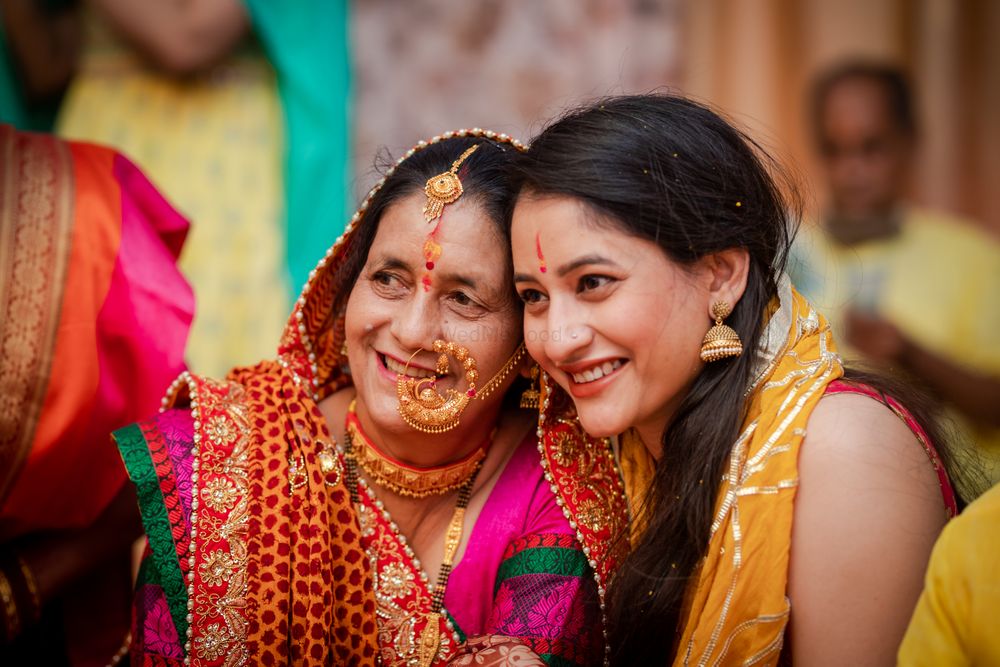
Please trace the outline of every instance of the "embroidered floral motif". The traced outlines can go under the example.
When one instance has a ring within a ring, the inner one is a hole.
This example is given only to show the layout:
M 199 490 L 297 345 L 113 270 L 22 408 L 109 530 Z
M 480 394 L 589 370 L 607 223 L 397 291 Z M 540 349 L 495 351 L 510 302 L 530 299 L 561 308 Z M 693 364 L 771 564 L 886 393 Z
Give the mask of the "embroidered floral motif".
M 216 586 L 222 583 L 229 583 L 233 573 L 232 570 L 235 564 L 231 556 L 227 553 L 221 550 L 217 550 L 212 552 L 206 561 L 200 567 L 200 575 L 207 585 L 212 586 Z
M 566 626 L 572 611 L 573 597 L 562 595 L 563 591 L 556 589 L 538 601 L 535 608 L 528 612 L 528 620 L 536 630 L 537 634 L 541 628 L 562 628 Z
M 210 508 L 217 512 L 225 512 L 229 510 L 236 504 L 237 498 L 237 490 L 233 484 L 227 479 L 221 477 L 217 477 L 208 481 L 202 489 L 200 494 L 203 501 L 207 503 Z
M 173 658 L 183 659 L 183 654 L 175 625 L 171 618 L 169 607 L 161 592 L 155 602 L 150 605 L 148 612 L 142 621 L 144 648 L 150 652 Z
M 577 509 L 577 522 L 595 532 L 599 531 L 604 527 L 611 523 L 611 518 L 610 511 L 603 505 L 591 498 L 582 499 Z
M 231 639 L 225 629 L 216 623 L 208 626 L 202 635 L 195 640 L 196 647 L 200 655 L 209 660 L 214 660 L 220 657 L 224 653 Z
M 211 417 L 206 427 L 206 434 L 214 445 L 229 445 L 237 435 L 236 430 L 227 419 L 221 416 Z
M 383 661 L 391 664 L 392 659 L 404 656 L 410 656 L 417 652 L 417 644 L 415 628 L 416 619 L 405 615 L 398 615 L 398 623 L 387 623 L 382 626 L 379 635 L 379 643 L 382 647 Z
M 556 463 L 561 466 L 568 467 L 577 462 L 582 448 L 580 441 L 571 433 L 563 431 L 556 433 L 551 451 L 551 455 Z
M 379 576 L 378 589 L 379 593 L 393 597 L 405 597 L 410 594 L 415 578 L 413 572 L 400 563 L 394 562 L 386 565 L 381 571 Z

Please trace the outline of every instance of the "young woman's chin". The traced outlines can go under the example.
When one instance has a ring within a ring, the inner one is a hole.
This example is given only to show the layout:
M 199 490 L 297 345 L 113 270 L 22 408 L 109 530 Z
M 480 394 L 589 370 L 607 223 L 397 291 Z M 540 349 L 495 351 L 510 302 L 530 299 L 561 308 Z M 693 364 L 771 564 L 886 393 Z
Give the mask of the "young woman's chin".
M 580 423 L 588 435 L 599 438 L 616 436 L 628 429 L 631 425 L 627 419 L 623 419 L 622 411 L 619 406 L 610 405 L 605 401 L 603 405 L 597 405 L 596 401 L 579 400 L 575 402 Z

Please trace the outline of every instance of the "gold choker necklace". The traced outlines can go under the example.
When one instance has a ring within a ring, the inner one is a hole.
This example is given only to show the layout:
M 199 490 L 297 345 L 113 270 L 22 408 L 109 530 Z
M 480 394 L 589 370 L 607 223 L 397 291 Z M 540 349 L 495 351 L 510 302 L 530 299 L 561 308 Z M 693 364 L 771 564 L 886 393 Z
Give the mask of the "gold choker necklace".
M 460 488 L 478 472 L 486 455 L 486 451 L 492 439 L 493 434 L 479 447 L 463 459 L 447 465 L 428 468 L 416 468 L 396 460 L 384 452 L 364 434 L 355 411 L 355 402 L 352 402 L 348 410 L 346 421 L 347 436 L 350 441 L 353 457 L 372 482 L 401 496 L 420 499 L 449 493 Z

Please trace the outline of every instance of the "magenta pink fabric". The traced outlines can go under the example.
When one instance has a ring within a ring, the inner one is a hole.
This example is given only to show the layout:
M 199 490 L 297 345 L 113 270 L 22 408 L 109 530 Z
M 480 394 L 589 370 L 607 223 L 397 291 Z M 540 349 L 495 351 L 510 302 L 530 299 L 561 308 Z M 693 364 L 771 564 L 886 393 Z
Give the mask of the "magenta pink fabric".
M 558 505 L 542 470 L 534 432 L 519 445 L 506 466 L 484 506 L 472 532 L 465 552 L 451 574 L 445 598 L 445 606 L 468 636 L 485 633 L 490 615 L 497 573 L 509 545 L 520 537 L 537 534 L 560 534 L 575 535 Z
M 128 415 L 134 413 L 133 405 L 157 405 L 166 387 L 185 368 L 184 352 L 194 312 L 193 290 L 175 267 L 189 224 L 160 194 L 137 167 L 120 155 L 115 155 L 114 172 L 121 186 L 121 240 L 109 290 L 98 317 L 98 354 L 100 366 L 100 381 L 97 400 L 106 413 Z M 95 439 L 106 439 L 108 423 L 101 422 L 102 433 L 92 434 Z M 111 425 L 113 430 L 128 424 L 129 420 Z

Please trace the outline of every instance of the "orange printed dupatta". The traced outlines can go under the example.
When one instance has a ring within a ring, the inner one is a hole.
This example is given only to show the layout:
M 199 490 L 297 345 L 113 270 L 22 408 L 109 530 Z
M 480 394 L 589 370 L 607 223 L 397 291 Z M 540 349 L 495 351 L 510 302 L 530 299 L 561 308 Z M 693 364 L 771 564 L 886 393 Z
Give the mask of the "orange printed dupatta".
M 132 663 L 235 667 L 254 664 L 311 664 L 374 665 L 377 648 L 374 594 L 370 563 L 360 541 L 361 533 L 339 457 L 328 458 L 332 445 L 317 405 L 319 400 L 349 383 L 341 353 L 342 326 L 331 313 L 335 293 L 346 287 L 337 283 L 337 270 L 367 203 L 313 272 L 289 319 L 275 360 L 233 370 L 223 382 L 182 373 L 167 392 L 160 416 L 115 432 L 115 438 L 138 494 L 149 543 L 140 583 L 155 583 L 164 600 L 136 600 L 140 614 L 133 619 Z

